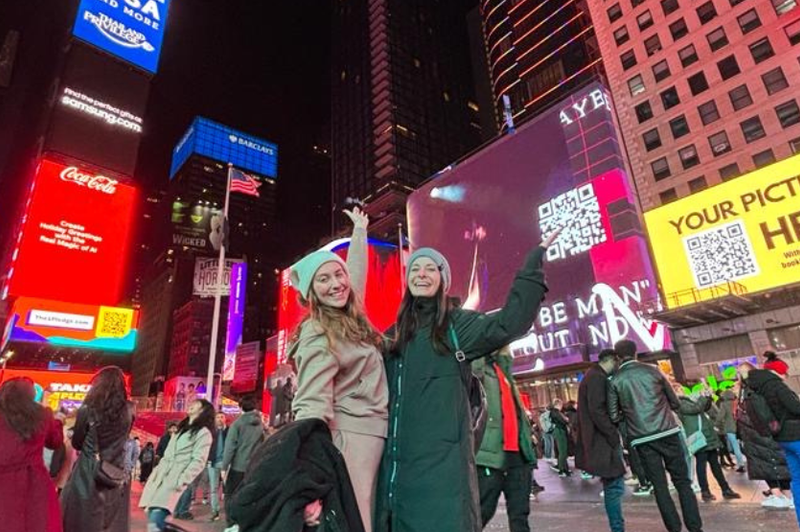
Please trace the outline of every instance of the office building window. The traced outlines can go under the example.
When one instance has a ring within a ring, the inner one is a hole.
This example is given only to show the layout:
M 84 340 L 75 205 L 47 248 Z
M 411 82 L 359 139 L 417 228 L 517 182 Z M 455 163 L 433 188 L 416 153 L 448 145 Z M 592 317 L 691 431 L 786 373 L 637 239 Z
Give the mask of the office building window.
M 705 125 L 712 123 L 720 118 L 718 110 L 714 100 L 705 103 L 698 106 L 698 111 L 701 118 L 702 123 Z
M 647 0 L 631 0 L 631 4 L 632 8 L 635 8 L 644 3 Z
M 622 12 L 621 7 L 619 3 L 617 3 L 607 9 L 608 18 L 610 23 L 614 22 L 622 17 Z
M 662 49 L 662 47 L 658 35 L 656 34 L 646 39 L 644 42 L 646 50 L 648 57 L 653 55 Z
M 620 56 L 621 63 L 624 70 L 628 70 L 637 64 L 637 61 L 633 50 L 629 50 Z
M 729 0 L 731 7 L 735 7 L 737 5 L 741 3 L 746 0 Z
M 623 26 L 614 31 L 614 38 L 617 45 L 619 46 L 627 42 L 630 38 L 627 28 L 624 24 Z
M 780 15 L 789 11 L 795 8 L 797 4 L 796 0 L 772 0 L 772 4 L 777 14 Z
M 674 41 L 676 41 L 688 34 L 688 28 L 683 18 L 669 25 L 670 32 Z
M 700 6 L 696 9 L 697 14 L 701 24 L 706 24 L 718 15 L 716 11 L 712 1 L 709 1 L 704 4 Z
M 706 38 L 712 51 L 715 51 L 727 45 L 729 42 L 723 28 L 721 27 L 708 34 Z
M 800 110 L 796 101 L 797 100 L 791 100 L 775 107 L 775 111 L 783 128 L 787 128 L 800 122 Z
M 784 27 L 784 30 L 786 34 L 788 39 L 792 45 L 797 45 L 800 41 L 800 19 L 799 19 Z
M 677 10 L 679 6 L 678 0 L 661 0 L 661 4 L 662 10 L 665 16 L 667 16 Z
M 689 45 L 678 52 L 681 63 L 683 67 L 686 67 L 699 60 L 695 49 L 694 45 Z
M 651 163 L 651 167 L 655 180 L 658 181 L 666 178 L 670 176 L 671 172 L 666 158 L 663 157 Z
M 796 154 L 800 153 L 800 137 L 799 137 L 789 141 L 789 145 L 791 150 L 793 154 Z
M 645 147 L 647 151 L 651 151 L 658 148 L 662 146 L 662 144 L 659 133 L 657 129 L 653 129 L 648 131 L 643 134 L 643 139 Z
M 761 26 L 761 22 L 759 17 L 755 9 L 750 9 L 750 10 L 739 16 L 737 18 L 740 28 L 743 34 L 748 33 Z
M 703 72 L 701 71 L 687 79 L 692 95 L 697 95 L 703 92 L 709 88 L 708 83 Z
M 657 82 L 667 78 L 671 73 L 668 64 L 666 60 L 663 60 L 653 65 L 652 69 L 654 77 Z
M 706 180 L 704 176 L 700 176 L 700 177 L 690 180 L 688 184 L 689 186 L 690 192 L 695 193 L 707 188 L 707 184 Z
M 741 129 L 746 142 L 750 143 L 767 136 L 761 122 L 759 116 L 754 116 L 740 123 Z
M 788 87 L 788 83 L 780 66 L 774 69 L 767 72 L 761 76 L 766 89 L 769 95 L 771 95 Z
M 688 123 L 684 115 L 681 115 L 672 120 L 671 119 L 669 123 L 673 138 L 677 139 L 689 133 L 690 131 Z
M 738 64 L 734 55 L 730 55 L 717 63 L 718 68 L 721 76 L 723 80 L 727 80 L 741 72 Z
M 768 149 L 753 155 L 753 161 L 757 169 L 766 166 L 775 162 L 775 157 L 773 151 L 770 149 Z
M 708 137 L 709 143 L 713 153 L 715 157 L 719 156 L 730 151 L 732 149 L 725 130 L 720 132 L 715 134 Z
M 729 91 L 729 96 L 734 110 L 739 110 L 750 105 L 753 101 L 746 85 L 744 84 Z
M 636 106 L 635 109 L 636 115 L 639 123 L 642 123 L 650 119 L 654 116 L 649 100 Z
M 725 181 L 738 177 L 741 173 L 737 163 L 733 163 L 723 167 L 719 169 L 720 178 Z
M 637 17 L 637 23 L 640 31 L 643 31 L 650 27 L 654 24 L 652 16 L 650 11 L 648 9 Z
M 755 63 L 757 64 L 775 55 L 775 53 L 767 36 L 748 46 Z
M 667 204 L 677 200 L 677 193 L 675 188 L 671 188 L 659 193 L 659 197 L 662 204 Z
M 628 84 L 631 96 L 634 97 L 641 93 L 643 93 L 646 89 L 641 75 L 636 75 L 636 76 L 628 80 Z
M 688 169 L 699 164 L 700 160 L 696 149 L 694 145 L 691 145 L 686 147 L 679 150 L 679 155 L 683 169 Z
M 680 102 L 677 92 L 674 86 L 664 91 L 660 95 L 661 99 L 664 109 L 666 110 L 679 104 Z

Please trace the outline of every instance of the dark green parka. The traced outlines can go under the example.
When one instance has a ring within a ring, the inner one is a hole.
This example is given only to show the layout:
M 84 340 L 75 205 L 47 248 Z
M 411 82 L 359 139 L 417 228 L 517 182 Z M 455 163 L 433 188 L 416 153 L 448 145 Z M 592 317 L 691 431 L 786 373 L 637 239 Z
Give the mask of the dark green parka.
M 378 478 L 374 532 L 481 532 L 481 522 L 475 461 L 467 396 L 453 346 L 451 353 L 441 354 L 435 350 L 431 337 L 436 302 L 431 298 L 419 298 L 415 302 L 419 325 L 412 339 L 401 351 L 385 358 L 390 395 L 389 433 Z M 490 354 L 526 333 L 535 319 L 546 289 L 541 268 L 545 248 L 539 247 L 530 253 L 514 281 L 504 307 L 499 311 L 490 315 L 459 309 L 453 310 L 451 317 L 460 346 L 470 361 Z

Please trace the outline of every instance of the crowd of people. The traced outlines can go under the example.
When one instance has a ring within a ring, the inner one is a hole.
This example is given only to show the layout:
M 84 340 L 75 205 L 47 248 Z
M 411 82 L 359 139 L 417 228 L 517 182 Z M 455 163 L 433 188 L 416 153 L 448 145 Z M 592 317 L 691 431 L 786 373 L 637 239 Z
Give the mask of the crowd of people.
M 251 396 L 239 401 L 243 413 L 231 424 L 205 399 L 193 397 L 181 422 L 169 424 L 157 445 L 130 437 L 134 416 L 121 369 L 109 366 L 98 373 L 71 427 L 64 428 L 65 417 L 36 403 L 33 383 L 26 378 L 9 379 L 0 389 L 0 521 L 12 532 L 122 532 L 130 529 L 131 480 L 137 468 L 144 487 L 138 505 L 146 512 L 149 532 L 168 530 L 169 519 L 192 520 L 191 506 L 199 489 L 210 502 L 212 522 L 225 516 L 228 531 L 300 531 L 310 527 L 347 532 L 480 532 L 493 517 L 503 494 L 511 532 L 530 532 L 530 495 L 543 489 L 533 476 L 542 455 L 561 478 L 571 477 L 570 455 L 583 479 L 600 478 L 610 531 L 624 532 L 623 498 L 626 483 L 636 483 L 635 495 L 653 495 L 667 531 L 703 532 L 698 495 L 707 503 L 714 501 L 707 474 L 709 468 L 725 499 L 740 498 L 727 481 L 724 466 L 767 484 L 764 507 L 793 509 L 800 492 L 800 399 L 784 382 L 789 367 L 771 352 L 763 368 L 740 364 L 738 385 L 717 395 L 706 389 L 699 393 L 670 379 L 655 366 L 636 360 L 636 344 L 624 339 L 602 353 L 580 383 L 577 402 L 558 399 L 537 415 L 527 410 L 514 380 L 508 344 L 530 329 L 547 290 L 542 259 L 559 232 L 551 234 L 525 258 L 501 310 L 488 314 L 463 309 L 450 295 L 451 271 L 445 256 L 431 248 L 417 249 L 408 260 L 405 291 L 395 327 L 381 334 L 367 319 L 361 300 L 367 277 L 367 216 L 357 208 L 346 212 L 355 226 L 347 261 L 325 250 L 308 255 L 291 268 L 291 281 L 309 311 L 291 339 L 288 354 L 297 371 L 296 387 L 285 394 L 292 406 L 280 430 L 270 436 Z M 680 514 L 670 493 L 677 491 Z

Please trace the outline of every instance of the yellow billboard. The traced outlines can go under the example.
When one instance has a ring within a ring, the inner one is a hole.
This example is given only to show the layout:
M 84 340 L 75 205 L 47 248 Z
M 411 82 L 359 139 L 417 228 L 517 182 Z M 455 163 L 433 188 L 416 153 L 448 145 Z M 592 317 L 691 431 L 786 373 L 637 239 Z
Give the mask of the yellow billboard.
M 675 308 L 731 294 L 753 293 L 800 281 L 800 154 L 645 213 L 644 217 L 667 308 Z

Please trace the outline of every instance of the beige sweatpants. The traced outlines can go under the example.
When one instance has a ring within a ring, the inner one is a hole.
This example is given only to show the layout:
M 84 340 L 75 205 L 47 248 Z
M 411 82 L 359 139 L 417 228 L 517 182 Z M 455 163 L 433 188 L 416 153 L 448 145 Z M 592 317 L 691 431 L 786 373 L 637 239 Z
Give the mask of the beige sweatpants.
M 335 429 L 332 432 L 333 442 L 343 455 L 355 494 L 364 527 L 367 532 L 372 532 L 372 516 L 377 476 L 385 442 L 385 438 Z

